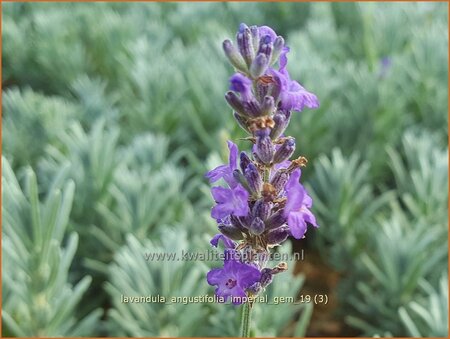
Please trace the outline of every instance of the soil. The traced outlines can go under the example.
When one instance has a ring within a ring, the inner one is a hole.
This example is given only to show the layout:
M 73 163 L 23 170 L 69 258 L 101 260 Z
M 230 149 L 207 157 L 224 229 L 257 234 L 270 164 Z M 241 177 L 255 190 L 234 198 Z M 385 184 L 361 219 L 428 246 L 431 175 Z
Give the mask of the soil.
M 315 304 L 310 324 L 307 331 L 306 336 L 311 337 L 352 337 L 359 336 L 360 332 L 346 325 L 341 314 L 339 316 L 339 300 L 336 287 L 343 276 L 327 264 L 316 250 L 309 248 L 305 242 L 294 242 L 294 251 L 301 253 L 302 249 L 304 255 L 303 260 L 297 262 L 294 271 L 295 274 L 303 274 L 305 277 L 305 281 L 299 295 L 309 295 L 313 298 L 314 295 L 326 295 L 328 298 L 328 302 Z

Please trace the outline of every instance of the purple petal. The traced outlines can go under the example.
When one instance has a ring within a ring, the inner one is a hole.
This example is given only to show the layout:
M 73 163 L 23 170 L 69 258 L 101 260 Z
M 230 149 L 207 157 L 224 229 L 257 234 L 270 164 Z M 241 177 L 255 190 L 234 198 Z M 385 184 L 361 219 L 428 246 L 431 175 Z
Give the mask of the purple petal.
M 305 195 L 303 199 L 303 203 L 307 208 L 311 208 L 312 206 L 312 199 L 305 190 Z
M 219 268 L 215 268 L 213 269 L 207 273 L 207 281 L 209 285 L 216 285 L 220 283 L 223 269 Z
M 233 257 L 231 252 L 228 252 L 226 256 L 225 257 L 224 266 L 224 270 L 226 270 L 227 274 L 229 274 L 233 276 L 235 278 L 237 278 L 237 272 L 239 269 L 239 265 L 242 264 Z
M 254 284 L 254 283 L 259 281 L 261 276 L 261 272 L 256 268 L 252 266 L 246 264 L 247 268 L 245 270 L 241 270 L 239 273 L 239 283 L 242 287 L 247 288 Z
M 218 234 L 217 234 L 210 240 L 210 244 L 215 247 L 217 247 L 220 240 L 222 240 L 223 244 L 224 244 L 225 248 L 232 249 L 234 249 L 236 244 L 235 243 L 235 242 L 224 235 L 220 233 Z
M 304 209 L 303 212 L 303 217 L 305 221 L 317 228 L 318 227 L 319 227 L 316 221 L 316 219 L 315 217 L 310 210 L 306 209 Z
M 273 76 L 273 77 L 277 84 L 281 87 L 281 91 L 282 93 L 288 90 L 289 88 L 289 84 L 290 80 L 288 72 L 286 70 L 282 72 L 276 70 L 272 68 L 269 68 L 268 73 Z
M 284 46 L 281 52 L 280 57 L 280 65 L 279 69 L 280 71 L 284 71 L 286 68 L 288 59 L 287 58 L 287 53 L 291 52 L 290 51 L 290 48 L 286 46 Z
M 226 188 L 217 186 L 218 187 L 213 187 L 211 190 L 212 195 L 214 199 L 217 203 L 221 203 L 231 200 L 233 195 L 231 190 Z
M 229 173 L 229 166 L 225 165 L 221 165 L 206 173 L 205 176 L 209 181 L 211 183 L 213 183 L 217 181 Z
M 231 170 L 231 172 L 236 169 L 238 164 L 237 163 L 238 153 L 239 153 L 237 145 L 235 144 L 231 141 L 227 141 L 228 146 L 229 150 L 229 167 Z
M 228 141 L 229 155 L 229 165 L 221 165 L 210 171 L 205 174 L 205 178 L 209 179 L 210 183 L 214 183 L 220 179 L 223 178 L 231 188 L 234 188 L 238 183 L 233 175 L 233 171 L 237 168 L 237 164 L 238 150 L 237 145 L 230 141 Z
M 297 82 L 292 80 L 289 84 L 289 91 L 283 91 L 280 96 L 281 102 L 281 106 L 283 109 L 290 110 L 303 111 L 304 107 L 313 108 L 319 108 L 319 102 L 316 95 L 308 91 Z
M 211 211 L 211 217 L 215 219 L 218 219 L 223 218 L 229 215 L 232 211 L 232 210 L 229 205 L 225 204 L 219 204 L 215 206 L 214 206 Z
M 221 187 L 214 187 L 211 189 L 212 195 L 217 204 L 217 205 L 213 207 L 211 212 L 211 216 L 216 219 L 221 219 L 226 217 L 231 214 L 238 216 L 246 216 L 249 212 L 248 201 L 249 193 L 239 184 L 232 189 L 229 189 Z
M 290 189 L 288 193 L 287 194 L 287 199 L 286 204 L 284 210 L 284 216 L 286 217 L 292 213 L 293 212 L 300 210 L 301 207 L 303 203 L 304 194 L 304 190 L 303 190 L 301 185 L 299 184 L 298 183 L 298 187 Z
M 215 291 L 216 295 L 222 297 L 227 300 L 229 296 L 238 297 L 233 299 L 233 303 L 238 304 L 242 303 L 243 299 L 238 299 L 246 297 L 245 289 L 249 287 L 260 280 L 261 276 L 261 272 L 255 266 L 240 262 L 236 256 L 231 256 L 228 254 L 237 254 L 237 252 L 233 250 L 225 250 L 225 259 L 223 268 L 219 269 L 220 268 L 212 269 L 207 275 L 207 280 L 210 285 L 216 285 L 217 287 Z M 212 241 L 213 241 L 217 244 L 219 237 L 215 236 Z
M 282 101 L 281 103 L 281 98 L 289 89 L 289 81 L 290 81 L 287 71 L 285 72 L 287 75 L 286 75 L 281 72 L 277 71 L 273 68 L 269 68 L 268 73 L 270 75 L 271 75 L 274 81 L 272 91 L 274 94 L 274 98 L 276 102 L 277 104 L 278 102 L 278 107 L 279 109 L 283 108 L 281 107 Z M 288 110 L 282 110 L 285 111 L 290 111 Z
M 286 182 L 285 190 L 287 194 L 287 198 L 286 205 L 284 209 L 284 217 L 288 217 L 291 212 L 300 210 L 301 206 L 302 206 L 305 193 L 303 186 L 299 183 L 299 179 L 301 175 L 301 169 L 297 169 L 292 172 L 287 183 Z
M 297 82 L 291 80 L 288 71 L 284 68 L 280 68 L 280 72 L 270 68 L 270 74 L 275 78 L 276 82 L 280 87 L 280 101 L 281 109 L 289 111 L 290 110 L 302 111 L 304 107 L 313 108 L 319 108 L 319 102 L 317 98 L 313 93 L 309 92 L 302 86 Z
M 234 208 L 234 212 L 232 213 L 236 216 L 247 216 L 249 212 L 248 201 L 249 194 L 246 189 L 241 186 L 242 185 L 237 185 L 235 189 L 233 190 L 234 196 L 233 202 Z
M 234 260 L 225 261 L 224 268 L 226 272 L 234 277 L 242 288 L 247 288 L 249 287 L 260 279 L 261 273 L 257 268 L 251 265 Z
M 235 305 L 239 305 L 243 303 L 244 300 L 246 300 L 245 297 L 247 296 L 245 292 L 241 287 L 237 286 L 236 287 L 232 289 L 232 294 L 234 298 L 232 299 L 232 303 Z
M 289 214 L 288 221 L 288 225 L 291 231 L 292 236 L 297 239 L 299 239 L 303 238 L 304 234 L 306 233 L 307 227 L 305 220 L 304 220 L 302 212 L 292 212 Z
M 224 299 L 224 301 L 227 301 L 229 296 L 233 295 L 232 289 L 227 288 L 224 284 L 221 284 L 216 288 L 215 293 L 217 296 L 225 298 Z
M 296 170 L 292 172 L 286 185 L 286 191 L 288 192 L 292 189 L 297 188 L 299 184 L 299 180 L 301 176 L 301 171 L 300 169 L 296 169 Z
M 278 163 L 274 165 L 274 172 L 278 171 L 280 169 L 286 169 L 290 166 L 291 162 L 292 161 L 286 160 L 285 161 Z
M 235 188 L 238 184 L 238 182 L 234 177 L 232 173 L 227 173 L 224 177 L 225 182 L 229 185 L 230 188 Z

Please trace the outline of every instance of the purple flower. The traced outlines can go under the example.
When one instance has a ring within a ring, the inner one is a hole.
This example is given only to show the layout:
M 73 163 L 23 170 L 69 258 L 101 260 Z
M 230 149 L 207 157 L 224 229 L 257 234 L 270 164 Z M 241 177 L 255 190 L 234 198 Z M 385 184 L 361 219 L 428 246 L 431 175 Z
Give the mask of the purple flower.
M 207 277 L 208 285 L 217 286 L 215 293 L 218 297 L 223 297 L 226 302 L 229 296 L 232 296 L 232 302 L 237 305 L 242 303 L 242 299 L 246 297 L 246 293 L 245 290 L 260 280 L 261 276 L 261 272 L 253 266 L 234 260 L 230 260 L 226 257 L 223 268 L 215 268 L 208 272 Z
M 297 82 L 293 80 L 291 80 L 289 74 L 284 68 L 279 71 L 272 69 L 271 70 L 272 75 L 276 80 L 280 88 L 279 101 L 280 99 L 279 107 L 283 110 L 291 110 L 302 111 L 304 107 L 313 108 L 318 108 L 319 104 L 318 100 L 315 94 L 309 92 Z
M 290 47 L 284 46 L 280 54 L 279 71 L 272 69 L 270 71 L 275 78 L 278 84 L 281 88 L 279 97 L 280 101 L 280 108 L 287 111 L 291 110 L 302 111 L 305 106 L 309 108 L 315 108 L 319 107 L 319 102 L 315 94 L 309 92 L 297 82 L 290 79 L 290 76 L 286 68 L 288 59 L 286 54 L 290 52 Z
M 249 212 L 248 201 L 249 193 L 238 183 L 234 188 L 230 189 L 221 187 L 214 187 L 211 189 L 212 195 L 217 204 L 217 205 L 213 207 L 211 212 L 211 216 L 216 219 L 221 219 L 226 217 L 232 214 L 236 216 L 246 216 Z
M 229 156 L 229 164 L 221 165 L 210 171 L 205 174 L 205 178 L 209 179 L 210 183 L 214 183 L 220 179 L 223 178 L 231 188 L 235 188 L 238 183 L 233 176 L 233 172 L 237 167 L 238 147 L 232 142 L 228 140 Z
M 297 239 L 301 239 L 307 231 L 307 223 L 311 223 L 314 227 L 318 227 L 315 217 L 309 209 L 312 207 L 312 199 L 307 193 L 304 187 L 299 182 L 301 171 L 297 168 L 291 175 L 285 187 L 287 197 L 287 201 L 284 210 L 284 215 L 288 220 L 287 222 L 293 236 Z

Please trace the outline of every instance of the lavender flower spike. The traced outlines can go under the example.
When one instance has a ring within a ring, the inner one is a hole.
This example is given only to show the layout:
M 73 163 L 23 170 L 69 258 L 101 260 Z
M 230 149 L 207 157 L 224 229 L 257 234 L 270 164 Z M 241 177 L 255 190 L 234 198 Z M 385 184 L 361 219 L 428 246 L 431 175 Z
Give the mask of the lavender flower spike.
M 227 39 L 223 45 L 225 53 L 237 72 L 230 77 L 230 90 L 224 97 L 232 109 L 234 118 L 248 135 L 244 142 L 249 143 L 248 149 L 238 154 L 238 146 L 228 140 L 230 153 L 228 163 L 217 167 L 205 174 L 211 183 L 224 179 L 227 187 L 216 186 L 210 190 L 216 204 L 211 211 L 211 215 L 217 222 L 219 233 L 210 241 L 215 248 L 221 240 L 224 244 L 226 254 L 233 254 L 233 258 L 225 258 L 223 267 L 212 269 L 207 275 L 208 284 L 216 286 L 216 295 L 235 304 L 243 303 L 245 297 L 252 297 L 264 292 L 266 287 L 275 280 L 274 276 L 286 270 L 286 263 L 280 263 L 274 267 L 267 267 L 272 247 L 280 245 L 291 236 L 297 239 L 304 238 L 308 224 L 318 228 L 316 219 L 311 210 L 313 201 L 300 182 L 300 166 L 306 165 L 306 158 L 291 159 L 296 147 L 295 137 L 284 135 L 289 124 L 292 111 L 301 111 L 306 108 L 318 108 L 318 98 L 290 77 L 287 68 L 289 48 L 284 39 L 268 26 L 249 26 L 241 24 L 234 43 Z M 242 336 L 248 336 L 248 315 L 250 311 L 250 302 L 245 302 Z

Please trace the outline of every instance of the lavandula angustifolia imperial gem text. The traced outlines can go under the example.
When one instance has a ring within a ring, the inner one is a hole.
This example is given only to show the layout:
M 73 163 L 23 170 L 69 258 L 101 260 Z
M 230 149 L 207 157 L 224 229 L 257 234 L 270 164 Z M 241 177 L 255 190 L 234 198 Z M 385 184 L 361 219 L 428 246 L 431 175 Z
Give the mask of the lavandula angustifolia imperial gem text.
M 272 282 L 274 275 L 287 269 L 286 263 L 281 263 L 274 267 L 266 267 L 271 248 L 281 244 L 290 236 L 299 239 L 303 238 L 307 229 L 307 224 L 318 227 L 314 216 L 311 211 L 312 200 L 300 182 L 301 168 L 306 165 L 306 158 L 290 159 L 295 150 L 295 138 L 283 134 L 289 123 L 292 111 L 301 111 L 306 107 L 316 109 L 319 105 L 317 97 L 308 91 L 297 82 L 291 79 L 287 70 L 287 54 L 289 50 L 281 36 L 277 36 L 272 28 L 265 26 L 258 27 L 241 24 L 236 37 L 236 44 L 227 39 L 223 43 L 224 52 L 237 72 L 230 79 L 230 90 L 224 97 L 233 110 L 234 117 L 240 126 L 249 134 L 247 140 L 253 144 L 251 153 L 240 152 L 232 141 L 228 141 L 229 155 L 229 162 L 205 173 L 211 184 L 223 179 L 228 187 L 217 186 L 212 188 L 212 195 L 216 203 L 211 212 L 212 217 L 217 220 L 219 232 L 210 242 L 217 247 L 220 240 L 225 248 L 224 264 L 222 268 L 214 268 L 206 275 L 209 284 L 217 287 L 215 291 L 216 295 L 227 301 L 229 296 L 234 304 L 241 304 L 248 297 L 254 297 Z

